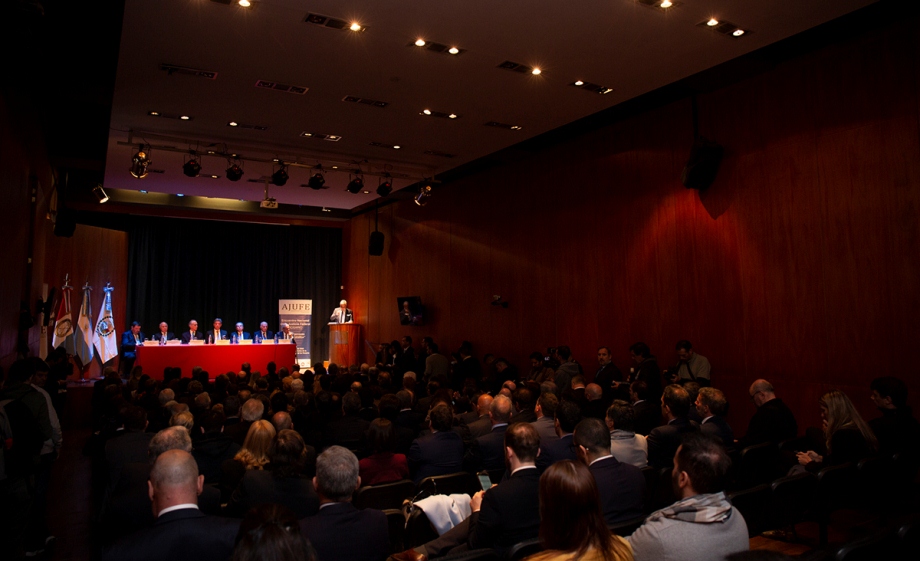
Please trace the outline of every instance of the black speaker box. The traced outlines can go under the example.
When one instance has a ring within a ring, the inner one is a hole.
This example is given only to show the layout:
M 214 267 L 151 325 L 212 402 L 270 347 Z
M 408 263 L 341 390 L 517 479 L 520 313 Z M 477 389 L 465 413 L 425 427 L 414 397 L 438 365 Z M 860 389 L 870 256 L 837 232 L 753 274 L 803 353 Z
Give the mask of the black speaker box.
M 375 232 L 371 232 L 369 240 L 369 254 L 372 256 L 381 256 L 383 252 L 384 245 L 384 241 L 385 237 L 383 233 L 378 231 L 373 231 Z
M 54 235 L 61 237 L 72 237 L 75 231 L 76 223 L 74 211 L 66 207 L 61 206 L 58 210 L 53 230 Z
M 682 172 L 681 179 L 686 188 L 691 189 L 703 190 L 709 187 L 715 180 L 724 151 L 722 146 L 715 142 L 700 137 L 695 140 L 686 165 Z

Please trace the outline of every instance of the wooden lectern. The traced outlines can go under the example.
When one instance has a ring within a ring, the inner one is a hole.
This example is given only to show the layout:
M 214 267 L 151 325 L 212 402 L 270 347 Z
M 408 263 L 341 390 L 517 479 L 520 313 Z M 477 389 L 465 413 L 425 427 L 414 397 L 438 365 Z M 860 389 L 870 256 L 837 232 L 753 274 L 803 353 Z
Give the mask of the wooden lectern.
M 361 326 L 358 324 L 329 324 L 330 338 L 329 361 L 333 363 L 346 366 L 359 363 L 359 357 L 361 349 Z

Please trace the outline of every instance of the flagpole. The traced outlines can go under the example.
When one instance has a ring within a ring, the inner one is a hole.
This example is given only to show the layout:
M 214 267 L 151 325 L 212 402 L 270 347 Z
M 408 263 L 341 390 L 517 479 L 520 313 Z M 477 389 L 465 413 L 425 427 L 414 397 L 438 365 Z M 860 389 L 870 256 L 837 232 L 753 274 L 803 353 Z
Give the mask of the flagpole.
M 91 314 L 91 305 L 86 305 L 86 297 L 87 291 L 91 291 L 94 289 L 89 284 L 87 279 L 82 289 L 84 294 L 83 303 L 81 303 L 81 315 L 85 304 L 87 314 Z M 92 365 L 92 360 L 90 359 L 87 364 L 84 364 L 81 356 L 80 381 L 80 385 L 88 382 L 85 378 L 86 373 Z M 92 350 L 93 345 L 91 337 L 89 343 L 88 341 L 88 347 Z M 87 344 L 87 342 L 84 340 L 83 344 Z M 90 325 L 92 326 L 92 321 L 90 321 Z

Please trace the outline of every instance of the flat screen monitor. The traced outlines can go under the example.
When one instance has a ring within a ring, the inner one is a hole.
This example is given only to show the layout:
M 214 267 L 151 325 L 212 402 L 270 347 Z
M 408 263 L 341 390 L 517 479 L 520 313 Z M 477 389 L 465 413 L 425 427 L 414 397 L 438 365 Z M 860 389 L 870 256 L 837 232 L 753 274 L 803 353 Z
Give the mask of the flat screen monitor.
M 422 305 L 421 298 L 416 296 L 409 297 L 397 297 L 397 308 L 399 315 L 399 320 L 401 325 L 412 325 L 419 326 L 424 324 L 424 306 Z

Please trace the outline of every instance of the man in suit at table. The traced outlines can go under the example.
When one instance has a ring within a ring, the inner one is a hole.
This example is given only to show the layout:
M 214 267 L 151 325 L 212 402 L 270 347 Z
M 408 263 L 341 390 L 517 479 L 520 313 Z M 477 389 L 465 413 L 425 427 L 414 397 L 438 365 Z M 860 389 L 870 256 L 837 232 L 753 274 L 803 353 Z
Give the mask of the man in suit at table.
M 136 359 L 136 345 L 144 341 L 144 335 L 141 329 L 141 324 L 137 321 L 133 321 L 129 330 L 122 334 L 121 347 L 122 358 L 120 363 L 122 368 L 122 372 L 126 375 L 130 373 Z
M 340 446 L 331 446 L 318 457 L 316 463 L 316 475 L 312 480 L 320 501 L 320 511 L 300 521 L 301 533 L 310 541 L 320 560 L 365 561 L 381 561 L 387 557 L 390 548 L 388 522 L 383 512 L 375 509 L 359 510 L 350 502 L 355 491 L 360 485 L 358 458 L 350 451 Z
M 170 450 L 158 456 L 151 470 L 148 491 L 157 519 L 154 525 L 122 539 L 103 552 L 102 561 L 113 561 L 125 559 L 159 561 L 163 559 L 204 561 L 229 559 L 234 549 L 235 537 L 239 527 L 239 520 L 205 515 L 197 508 L 198 495 L 203 491 L 203 477 L 199 475 L 197 465 L 191 454 L 182 450 Z
M 253 336 L 256 343 L 260 343 L 266 340 L 272 340 L 274 335 L 272 331 L 268 330 L 268 323 L 264 321 L 260 323 L 260 328 Z
M 182 334 L 181 339 L 183 344 L 189 344 L 190 341 L 195 340 L 205 340 L 205 334 L 198 330 L 198 322 L 193 318 L 188 325 L 190 329 Z
M 296 345 L 296 340 L 290 330 L 289 324 L 285 323 L 281 323 L 281 331 L 276 334 L 274 338 L 281 340 L 289 340 Z
M 354 315 L 352 310 L 347 308 L 347 301 L 341 299 L 339 307 L 334 310 L 330 317 L 330 324 L 337 324 L 354 323 Z
M 175 337 L 173 333 L 168 331 L 168 324 L 165 322 L 161 322 L 159 325 L 159 331 L 152 336 L 152 340 L 157 342 L 173 340 Z
M 249 333 L 244 331 L 244 324 L 241 322 L 237 322 L 235 325 L 235 329 L 230 338 L 233 343 L 238 343 L 243 340 L 248 340 L 252 338 Z
M 214 343 L 219 340 L 227 339 L 227 332 L 221 329 L 222 325 L 222 319 L 218 317 L 214 319 L 213 324 L 213 328 L 208 334 L 206 340 L 210 343 Z

